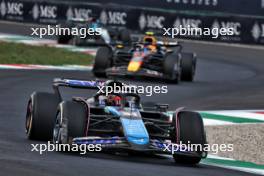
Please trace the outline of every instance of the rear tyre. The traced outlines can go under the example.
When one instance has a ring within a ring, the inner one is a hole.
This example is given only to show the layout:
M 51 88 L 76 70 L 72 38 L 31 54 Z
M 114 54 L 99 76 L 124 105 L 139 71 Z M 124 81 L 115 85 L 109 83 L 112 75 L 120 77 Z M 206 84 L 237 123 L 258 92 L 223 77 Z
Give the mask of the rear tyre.
M 59 35 L 58 38 L 58 44 L 69 44 L 69 43 L 72 38 L 72 36 L 68 35 Z
M 182 69 L 181 80 L 186 81 L 190 81 L 191 83 L 194 79 L 196 67 L 196 56 L 192 53 L 182 53 L 181 56 L 182 54 L 182 58 L 181 65 Z
M 111 66 L 113 61 L 112 62 L 112 57 L 113 53 L 111 48 L 109 47 L 102 47 L 100 48 L 99 48 L 96 54 L 95 59 L 93 70 L 94 75 L 97 77 L 106 77 L 106 69 L 110 67 Z
M 181 76 L 181 68 L 179 63 L 178 54 L 176 53 L 175 53 L 168 55 L 165 59 L 165 60 L 163 64 L 164 70 L 164 74 L 165 74 L 167 78 L 166 81 L 169 83 L 175 83 L 175 84 L 179 83 Z
M 206 144 L 206 139 L 204 127 L 202 119 L 199 113 L 186 111 L 182 111 L 178 113 L 177 121 L 178 125 L 178 129 L 177 131 L 176 124 L 176 115 L 174 112 L 173 121 L 173 130 L 171 135 L 171 139 L 173 143 L 176 143 L 180 141 L 184 144 L 201 144 L 201 146 L 205 146 L 203 145 Z M 202 148 L 197 148 L 200 149 L 195 152 L 199 155 L 197 156 L 192 156 L 177 154 L 173 154 L 174 159 L 176 163 L 187 164 L 192 164 L 190 165 L 198 164 L 204 154 L 202 150 Z M 177 138 L 179 138 L 178 140 L 177 142 Z M 178 130 L 178 135 L 177 133 Z
M 59 104 L 60 100 L 59 96 L 55 94 L 42 92 L 34 92 L 31 96 L 30 100 L 29 100 L 27 108 L 26 121 L 26 132 L 28 139 L 35 140 L 42 140 L 46 141 L 52 139 L 52 135 L 53 131 L 54 121 L 56 117 L 56 113 L 58 104 Z
M 68 35 L 67 34 L 63 35 L 59 35 L 57 39 L 58 44 L 69 44 L 72 38 L 72 35 Z M 62 28 L 69 28 L 70 29 L 71 28 L 71 24 L 64 23 L 66 24 L 60 24 L 59 26 Z
M 70 35 L 59 35 L 57 41 L 58 39 L 58 44 L 69 44 L 69 43 L 72 38 L 72 36 Z
M 71 143 L 72 139 L 76 137 L 82 137 L 85 135 L 85 131 L 88 117 L 87 112 L 85 105 L 79 102 L 71 101 L 66 101 L 59 104 L 57 115 L 55 122 L 53 133 L 53 142 L 56 143 L 64 144 Z

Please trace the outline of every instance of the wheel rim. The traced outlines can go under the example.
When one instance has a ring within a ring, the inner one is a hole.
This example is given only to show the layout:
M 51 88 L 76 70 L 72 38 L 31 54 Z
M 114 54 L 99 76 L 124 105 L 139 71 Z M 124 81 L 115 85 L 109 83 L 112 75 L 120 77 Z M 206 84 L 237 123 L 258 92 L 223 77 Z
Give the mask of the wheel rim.
M 175 63 L 174 66 L 174 72 L 173 70 L 174 74 L 173 79 L 174 80 L 178 83 L 181 79 L 181 68 L 179 63 Z
M 61 127 L 59 119 L 60 119 L 59 116 L 60 118 L 60 114 L 59 112 L 56 118 L 55 125 L 53 131 L 53 142 L 56 143 L 61 143 L 60 137 L 61 139 L 60 135 L 61 137 Z
M 56 143 L 63 144 L 68 143 L 68 130 L 67 119 L 63 118 L 61 118 L 61 113 L 60 111 L 57 115 L 53 131 L 53 142 Z
M 179 83 L 180 80 L 181 81 L 182 68 L 181 67 L 179 62 L 178 67 L 178 79 L 177 77 Z
M 192 68 L 192 80 L 194 78 L 195 72 L 195 65 L 193 63 Z
M 196 61 L 194 59 L 192 66 L 192 81 L 194 79 L 196 67 Z
M 26 134 L 30 135 L 32 127 L 32 122 L 33 118 L 32 111 L 33 107 L 32 109 L 32 102 L 31 100 L 28 104 L 27 110 L 26 121 L 26 125 L 25 123 L 26 127 Z

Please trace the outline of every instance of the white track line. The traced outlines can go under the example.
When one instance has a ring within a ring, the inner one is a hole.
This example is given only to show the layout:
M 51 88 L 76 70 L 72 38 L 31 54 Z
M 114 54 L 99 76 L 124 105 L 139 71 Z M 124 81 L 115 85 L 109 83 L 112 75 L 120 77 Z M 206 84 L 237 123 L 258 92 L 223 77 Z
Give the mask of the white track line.
M 236 118 L 236 117 L 238 118 L 242 118 L 253 119 L 260 120 L 264 121 L 264 114 L 260 114 L 251 112 L 241 111 L 203 111 L 204 113 L 208 113 L 217 115 L 228 116 Z

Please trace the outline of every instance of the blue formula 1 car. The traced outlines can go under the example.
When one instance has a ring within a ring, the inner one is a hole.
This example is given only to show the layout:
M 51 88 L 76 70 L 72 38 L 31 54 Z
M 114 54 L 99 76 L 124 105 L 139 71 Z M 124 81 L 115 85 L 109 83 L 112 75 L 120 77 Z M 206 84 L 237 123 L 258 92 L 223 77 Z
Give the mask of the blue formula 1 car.
M 207 152 L 203 150 L 206 143 L 206 137 L 203 122 L 201 117 L 198 113 L 179 109 L 172 113 L 168 113 L 168 105 L 164 104 L 158 104 L 152 107 L 144 107 L 140 97 L 137 92 L 135 86 L 132 90 L 130 86 L 117 81 L 85 81 L 65 79 L 54 79 L 53 85 L 54 93 L 38 92 L 34 92 L 30 97 L 27 108 L 26 123 L 26 132 L 29 139 L 34 140 L 52 140 L 56 143 L 63 144 L 100 144 L 102 149 L 113 150 L 124 150 L 157 154 L 172 154 L 176 162 L 191 164 L 195 164 L 199 163 L 201 159 L 207 156 Z M 63 101 L 61 95 L 59 87 L 102 90 L 90 98 L 73 97 L 71 101 Z M 126 90 L 128 87 L 130 91 L 113 92 L 109 93 L 105 91 L 107 87 L 113 87 L 118 85 Z M 196 150 L 191 150 L 187 144 L 196 144 L 202 146 Z M 182 144 L 186 144 L 184 148 Z
M 132 39 L 131 38 L 130 31 L 125 28 L 115 27 L 111 27 L 103 25 L 99 20 L 93 17 L 87 20 L 80 18 L 72 18 L 66 21 L 66 22 L 59 25 L 61 29 L 67 30 L 70 32 L 68 33 L 65 32 L 59 35 L 57 40 L 59 44 L 69 44 L 77 46 L 102 46 L 107 45 L 111 43 L 122 42 L 120 43 L 128 44 L 130 43 Z M 85 32 L 78 32 L 76 36 L 76 29 L 77 29 Z M 89 31 L 96 31 L 92 34 L 87 32 Z M 90 35 L 85 35 L 85 34 L 89 34 Z

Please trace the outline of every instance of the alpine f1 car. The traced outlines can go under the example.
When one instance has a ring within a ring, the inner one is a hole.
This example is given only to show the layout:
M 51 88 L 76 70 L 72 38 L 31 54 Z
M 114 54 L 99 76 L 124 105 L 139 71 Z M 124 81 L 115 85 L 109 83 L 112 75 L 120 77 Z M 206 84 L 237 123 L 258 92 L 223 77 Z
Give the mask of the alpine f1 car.
M 95 59 L 93 70 L 94 75 L 97 77 L 114 77 L 118 76 L 133 77 L 142 77 L 159 78 L 164 79 L 169 82 L 177 83 L 181 80 L 186 81 L 193 81 L 195 75 L 196 65 L 196 53 L 190 53 L 182 52 L 182 46 L 177 42 L 166 42 L 158 41 L 154 36 L 150 35 L 146 35 L 141 42 L 134 43 L 132 47 L 128 47 L 124 45 L 109 46 L 105 46 L 98 49 Z
M 38 92 L 34 92 L 30 97 L 27 108 L 26 121 L 26 133 L 29 139 L 34 140 L 52 140 L 56 143 L 63 144 L 100 144 L 102 149 L 113 150 L 117 149 L 155 154 L 172 154 L 176 162 L 191 164 L 195 164 L 199 163 L 201 159 L 207 156 L 207 152 L 202 147 L 194 151 L 187 148 L 180 150 L 173 148 L 182 144 L 197 144 L 203 147 L 206 143 L 206 137 L 203 122 L 201 116 L 196 112 L 179 109 L 170 114 L 168 111 L 168 105 L 164 104 L 158 104 L 154 107 L 144 107 L 138 94 L 133 92 L 114 92 L 107 94 L 103 91 L 98 92 L 90 98 L 78 97 L 74 97 L 69 101 L 63 101 L 59 89 L 61 86 L 73 88 L 90 89 L 97 89 L 114 86 L 124 86 L 123 83 L 115 81 L 85 81 L 65 79 L 60 79 L 56 78 L 53 83 L 54 93 Z
M 68 33 L 65 32 L 58 36 L 58 43 L 61 44 L 70 44 L 78 46 L 95 45 L 102 45 L 109 44 L 113 42 L 117 42 L 129 43 L 131 42 L 131 38 L 130 33 L 127 29 L 123 28 L 111 27 L 107 27 L 100 23 L 100 21 L 95 19 L 96 18 L 91 18 L 87 20 L 80 18 L 73 18 L 58 26 L 61 28 L 68 29 L 70 29 L 70 32 Z M 78 33 L 80 35 L 72 35 L 73 33 L 75 34 L 72 29 L 87 29 L 85 32 L 85 37 L 81 35 Z M 96 35 L 86 35 L 88 30 L 89 32 L 92 28 L 95 31 Z M 100 29 L 100 35 L 98 30 L 98 29 Z

